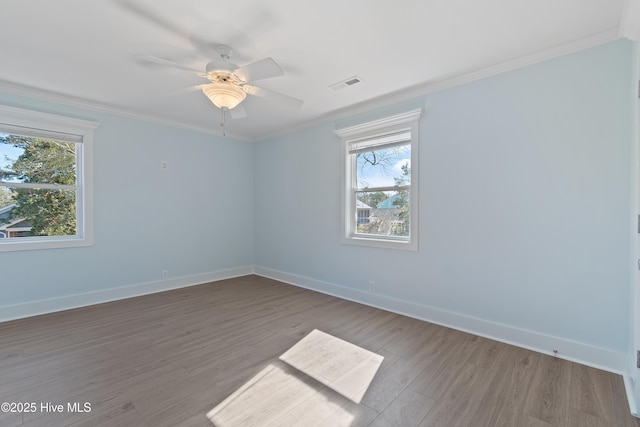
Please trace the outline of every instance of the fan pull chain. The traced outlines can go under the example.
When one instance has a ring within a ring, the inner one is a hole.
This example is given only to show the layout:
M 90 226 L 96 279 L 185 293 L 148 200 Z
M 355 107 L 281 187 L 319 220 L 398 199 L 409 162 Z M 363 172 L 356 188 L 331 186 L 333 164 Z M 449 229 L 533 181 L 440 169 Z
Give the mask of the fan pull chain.
M 222 135 L 225 136 L 226 136 L 226 131 L 224 130 L 225 118 L 225 111 L 228 108 L 224 107 L 222 108 L 221 109 L 221 119 L 220 126 L 222 130 Z

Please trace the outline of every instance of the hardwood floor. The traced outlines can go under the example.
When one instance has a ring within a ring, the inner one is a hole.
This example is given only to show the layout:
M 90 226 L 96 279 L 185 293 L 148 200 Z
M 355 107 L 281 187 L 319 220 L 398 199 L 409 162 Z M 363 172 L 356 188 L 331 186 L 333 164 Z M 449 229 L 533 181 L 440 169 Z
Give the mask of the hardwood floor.
M 480 426 L 583 427 L 640 426 L 640 420 L 630 416 L 621 376 L 428 323 L 255 276 L 246 277 L 4 323 L 0 323 L 0 402 L 35 403 L 35 411 L 0 413 L 0 426 L 213 426 L 207 415 L 215 408 L 218 413 L 226 408 L 228 396 L 241 394 L 256 426 L 268 424 L 290 426 Z M 280 356 L 316 328 L 385 358 L 359 405 L 280 360 Z M 233 426 L 233 419 L 220 421 L 219 427 Z

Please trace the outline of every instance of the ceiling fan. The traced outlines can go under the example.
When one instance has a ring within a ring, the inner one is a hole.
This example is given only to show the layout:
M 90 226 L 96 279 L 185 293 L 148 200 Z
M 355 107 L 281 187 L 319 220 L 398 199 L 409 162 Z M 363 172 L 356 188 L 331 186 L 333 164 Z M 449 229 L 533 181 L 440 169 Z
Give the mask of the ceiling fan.
M 303 101 L 289 96 L 253 85 L 251 82 L 263 79 L 284 75 L 283 69 L 270 57 L 239 67 L 229 62 L 233 50 L 228 45 L 218 45 L 215 49 L 221 58 L 210 62 L 206 66 L 205 73 L 200 75 L 208 79 L 210 83 L 197 86 L 210 100 L 216 106 L 224 111 L 229 110 L 232 118 L 241 118 L 246 116 L 246 112 L 241 104 L 245 99 L 247 95 L 251 95 L 264 98 L 294 108 L 301 108 Z
M 230 46 L 223 44 L 213 44 L 194 35 L 190 35 L 174 23 L 157 14 L 153 9 L 143 7 L 129 0 L 117 0 L 120 5 L 139 16 L 176 34 L 190 39 L 195 47 L 201 54 L 208 55 L 214 54 L 219 56 L 207 64 L 204 72 L 157 56 L 145 55 L 138 56 L 143 62 L 160 64 L 189 71 L 195 71 L 198 75 L 207 79 L 209 83 L 195 86 L 200 89 L 215 106 L 221 109 L 221 126 L 224 126 L 225 111 L 229 111 L 232 118 L 242 118 L 248 116 L 242 104 L 248 95 L 259 97 L 293 108 L 300 108 L 304 101 L 254 85 L 253 81 L 285 75 L 282 68 L 270 57 L 239 67 L 230 62 L 233 51 Z

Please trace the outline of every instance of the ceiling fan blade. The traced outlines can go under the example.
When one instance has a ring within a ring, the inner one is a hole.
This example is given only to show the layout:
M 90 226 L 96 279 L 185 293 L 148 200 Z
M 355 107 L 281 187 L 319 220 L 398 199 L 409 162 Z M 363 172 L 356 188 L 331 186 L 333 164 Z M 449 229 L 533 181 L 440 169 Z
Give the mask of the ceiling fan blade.
M 156 13 L 153 9 L 145 7 L 130 0 L 116 0 L 122 7 L 144 19 L 177 35 L 184 38 L 189 38 L 189 35 L 187 31 Z
M 246 84 L 242 86 L 243 90 L 249 94 L 267 99 L 292 108 L 298 109 L 302 107 L 304 101 L 276 92 L 252 85 Z
M 161 65 L 170 67 L 193 72 L 199 73 L 202 71 L 192 67 L 177 63 L 170 60 L 155 56 L 151 55 L 136 55 L 135 58 L 138 63 L 145 65 Z
M 144 7 L 138 4 L 135 4 L 133 0 L 115 0 L 124 8 L 147 21 L 191 42 L 191 43 L 198 52 L 206 57 L 214 56 L 216 44 L 212 43 L 208 40 L 202 38 L 195 34 L 191 33 L 184 28 L 167 19 L 150 8 Z
M 247 117 L 247 114 L 242 102 L 235 107 L 233 109 L 229 110 L 230 115 L 232 119 L 239 119 Z
M 284 75 L 282 68 L 271 58 L 269 57 L 239 68 L 235 70 L 235 73 L 242 81 L 247 82 Z
M 209 84 L 199 84 L 191 86 L 190 86 L 185 89 L 190 92 L 195 92 L 199 91 L 202 92 L 202 90 Z

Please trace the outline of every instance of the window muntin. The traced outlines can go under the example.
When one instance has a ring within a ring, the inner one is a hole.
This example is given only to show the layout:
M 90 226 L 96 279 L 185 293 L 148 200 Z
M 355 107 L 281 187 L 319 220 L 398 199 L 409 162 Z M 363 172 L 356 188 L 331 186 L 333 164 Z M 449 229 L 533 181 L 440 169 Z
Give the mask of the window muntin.
M 0 105 L 0 251 L 54 248 L 92 245 L 92 175 L 91 170 L 93 129 L 97 128 L 97 123 L 30 111 Z
M 407 113 L 349 128 L 335 131 L 342 138 L 344 166 L 343 183 L 343 242 L 362 245 L 417 250 L 417 159 L 418 121 L 421 111 L 415 110 Z

